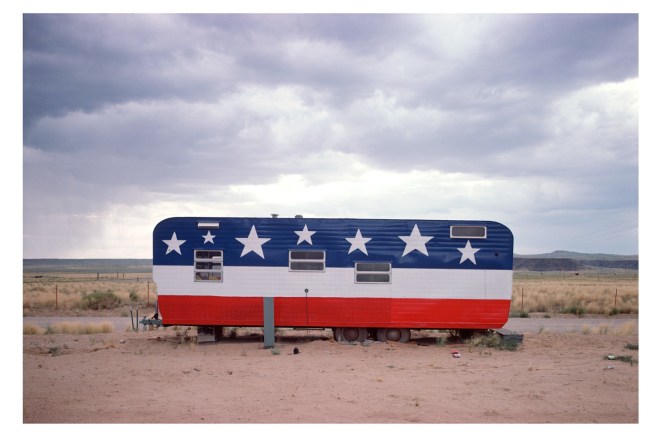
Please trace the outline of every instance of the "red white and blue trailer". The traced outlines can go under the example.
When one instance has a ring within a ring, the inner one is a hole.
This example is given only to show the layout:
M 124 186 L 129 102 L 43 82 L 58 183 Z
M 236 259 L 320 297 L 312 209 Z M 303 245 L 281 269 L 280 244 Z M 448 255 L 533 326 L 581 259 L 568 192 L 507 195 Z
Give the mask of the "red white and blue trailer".
M 362 341 L 371 332 L 381 340 L 408 341 L 411 329 L 499 329 L 507 322 L 512 294 L 513 235 L 505 225 L 491 221 L 306 218 L 246 218 L 184 217 L 164 219 L 153 231 L 153 276 L 158 288 L 158 308 L 164 325 L 182 325 L 216 329 L 224 327 L 260 327 L 264 325 L 264 298 L 272 299 L 274 326 L 294 328 L 332 328 L 337 340 Z

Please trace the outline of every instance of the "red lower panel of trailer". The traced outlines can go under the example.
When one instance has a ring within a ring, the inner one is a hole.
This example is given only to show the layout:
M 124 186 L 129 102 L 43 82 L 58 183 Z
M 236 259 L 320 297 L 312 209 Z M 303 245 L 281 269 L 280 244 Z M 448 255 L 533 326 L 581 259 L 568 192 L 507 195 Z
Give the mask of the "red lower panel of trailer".
M 337 327 L 396 328 L 458 329 L 462 328 L 481 329 L 502 327 L 508 320 L 510 300 L 460 299 L 411 299 L 369 298 L 305 298 L 275 297 L 274 302 L 275 327 L 315 327 L 326 328 Z M 169 295 L 159 295 L 158 304 L 164 325 L 219 326 L 237 326 L 258 327 L 263 326 L 263 297 L 236 297 Z

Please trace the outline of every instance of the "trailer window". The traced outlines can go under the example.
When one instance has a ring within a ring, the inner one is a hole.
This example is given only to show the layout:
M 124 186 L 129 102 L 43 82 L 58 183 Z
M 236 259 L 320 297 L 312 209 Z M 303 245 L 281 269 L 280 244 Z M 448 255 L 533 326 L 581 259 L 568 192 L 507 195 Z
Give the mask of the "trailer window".
M 391 263 L 355 263 L 355 283 L 391 283 Z
M 450 238 L 487 238 L 487 228 L 484 226 L 466 226 L 463 225 L 459 226 L 450 226 Z
M 289 251 L 289 267 L 290 271 L 325 271 L 325 251 Z
M 223 250 L 195 250 L 195 270 L 195 281 L 203 281 L 222 282 L 223 276 Z

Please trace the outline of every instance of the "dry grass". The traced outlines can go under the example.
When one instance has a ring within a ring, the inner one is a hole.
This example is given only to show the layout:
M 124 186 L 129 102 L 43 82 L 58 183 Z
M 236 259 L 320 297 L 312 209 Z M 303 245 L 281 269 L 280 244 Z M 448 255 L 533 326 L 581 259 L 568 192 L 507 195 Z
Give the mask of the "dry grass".
M 23 334 L 26 335 L 39 335 L 44 334 L 45 330 L 40 327 L 36 325 L 32 324 L 24 324 Z
M 23 308 L 28 311 L 34 309 L 55 309 L 57 295 L 57 308 L 63 310 L 74 310 L 83 308 L 84 298 L 97 292 L 111 292 L 118 296 L 124 304 L 143 306 L 147 304 L 147 298 L 149 298 L 149 304 L 153 305 L 157 297 L 156 284 L 149 280 L 151 274 L 139 274 L 130 278 L 102 279 L 98 280 L 94 277 L 75 274 L 58 274 L 51 276 L 44 276 L 40 278 L 25 276 L 23 283 Z
M 112 324 L 108 322 L 96 323 L 87 323 L 59 322 L 42 329 L 41 327 L 31 324 L 24 324 L 23 335 L 56 334 L 89 334 L 110 333 L 114 331 L 114 328 Z
M 78 334 L 87 334 L 110 333 L 114 330 L 113 325 L 108 322 L 97 323 L 97 324 L 92 323 L 80 324 L 82 323 L 60 322 L 55 324 L 51 328 L 53 329 L 53 333 Z
M 612 327 L 608 325 L 600 325 L 594 328 L 587 325 L 582 327 L 582 334 L 607 334 L 621 336 L 638 334 L 638 327 L 636 322 L 630 321 L 618 326 Z
M 512 312 L 524 311 L 530 313 L 569 313 L 578 315 L 587 314 L 619 314 L 638 313 L 638 280 L 633 278 L 602 278 L 586 275 L 564 277 L 557 275 L 552 276 L 514 277 L 513 291 L 511 308 Z

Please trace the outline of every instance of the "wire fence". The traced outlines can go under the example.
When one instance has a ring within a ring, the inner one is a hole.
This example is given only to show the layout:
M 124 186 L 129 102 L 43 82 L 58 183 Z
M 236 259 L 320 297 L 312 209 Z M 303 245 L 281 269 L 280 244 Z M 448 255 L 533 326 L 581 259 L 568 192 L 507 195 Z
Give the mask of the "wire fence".
M 60 282 L 102 281 L 133 282 L 153 282 L 152 273 L 138 273 L 122 272 L 104 273 L 100 272 L 90 273 L 52 273 L 24 273 L 23 278 L 23 283 L 39 283 L 55 281 Z
M 595 271 L 591 270 L 581 271 L 577 270 L 573 271 L 525 271 L 527 270 L 514 271 L 514 280 L 539 279 L 545 278 L 570 280 L 573 279 L 577 281 L 586 279 L 591 280 L 616 281 L 621 280 L 639 280 L 639 270 L 620 269 L 615 271 L 611 270 L 601 271 Z

